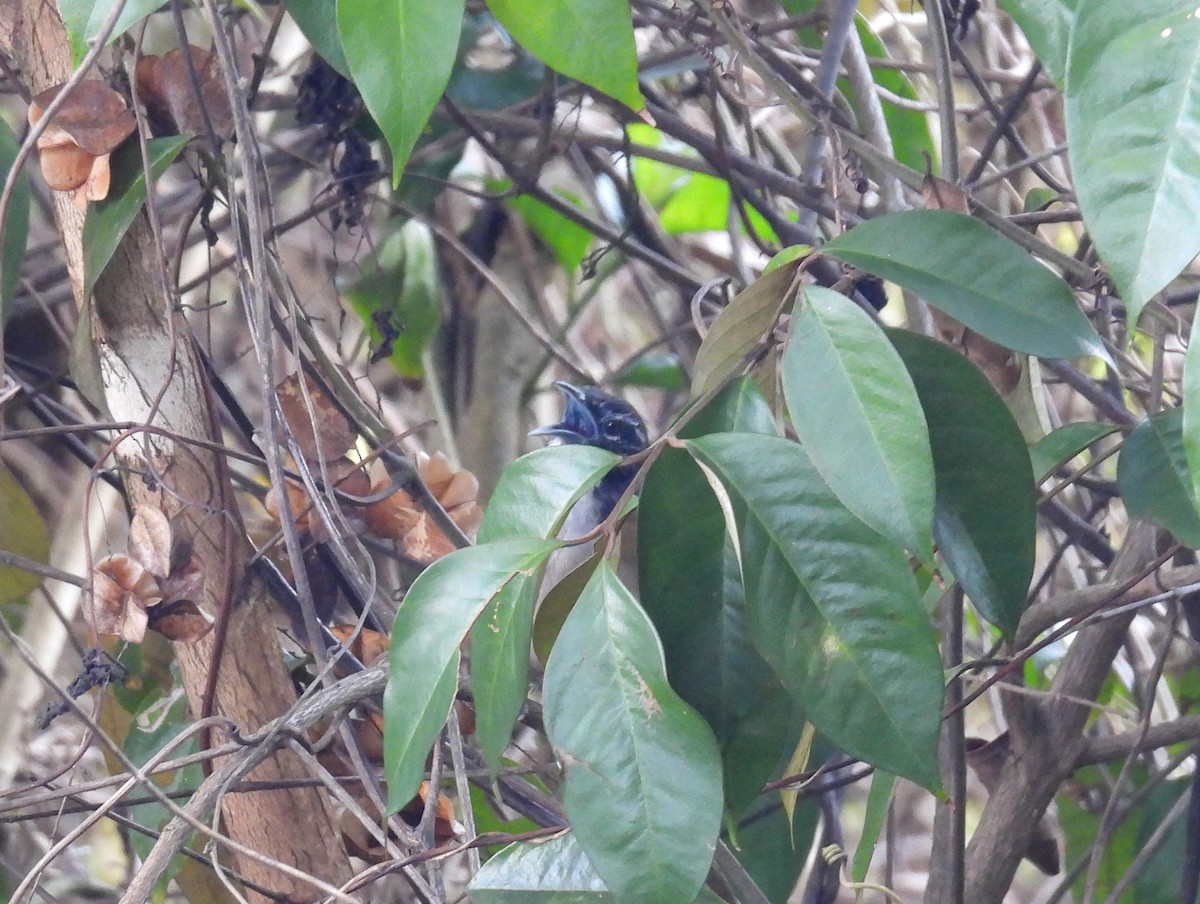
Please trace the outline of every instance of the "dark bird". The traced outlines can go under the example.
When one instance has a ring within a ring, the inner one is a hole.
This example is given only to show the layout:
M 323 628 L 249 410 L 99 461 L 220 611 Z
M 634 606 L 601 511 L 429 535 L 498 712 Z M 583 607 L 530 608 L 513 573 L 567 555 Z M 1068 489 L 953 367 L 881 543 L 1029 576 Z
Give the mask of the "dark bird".
M 558 438 L 562 443 L 592 445 L 625 457 L 644 451 L 648 445 L 648 438 L 643 419 L 629 403 L 593 386 L 578 387 L 564 381 L 553 384 L 565 395 L 565 409 L 562 419 L 556 424 L 535 429 L 529 435 Z M 561 535 L 572 540 L 592 529 L 610 514 L 636 472 L 636 465 L 614 467 L 573 510 Z

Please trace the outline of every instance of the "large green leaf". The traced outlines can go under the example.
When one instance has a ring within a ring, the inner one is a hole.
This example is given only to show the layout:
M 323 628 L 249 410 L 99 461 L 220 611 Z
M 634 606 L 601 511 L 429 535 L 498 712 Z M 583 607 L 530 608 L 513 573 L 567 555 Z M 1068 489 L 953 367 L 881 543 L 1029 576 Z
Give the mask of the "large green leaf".
M 999 4 L 1014 20 L 1022 30 L 1046 72 L 1061 88 L 1065 82 L 1070 41 L 1075 9 L 1080 0 L 999 0 Z
M 29 216 L 29 182 L 25 174 L 21 172 L 16 179 L 3 228 L 3 244 L 0 250 L 0 326 L 4 323 L 8 311 L 16 292 L 28 234 Z M 19 143 L 6 123 L 0 121 L 0 180 L 7 179 L 19 149 Z
M 57 5 L 69 38 L 73 65 L 77 66 L 90 49 L 89 40 L 98 35 L 117 4 L 117 0 L 57 0 Z M 138 21 L 162 6 L 161 0 L 127 0 L 107 40 L 110 43 L 125 32 Z
M 712 323 L 698 351 L 693 372 L 692 397 L 696 398 L 717 387 L 741 367 L 745 359 L 772 326 L 787 299 L 788 291 L 795 279 L 798 262 L 790 261 L 758 278 L 736 296 Z
M 426 758 L 447 716 L 455 694 L 460 645 L 485 607 L 512 582 L 537 569 L 558 543 L 546 540 L 527 539 L 495 542 L 461 549 L 432 563 L 413 583 L 398 610 L 393 628 L 390 655 L 391 670 L 384 698 L 385 771 L 388 783 L 389 811 L 395 812 L 414 796 L 424 771 Z
M 484 610 L 472 631 L 471 676 L 476 708 L 476 734 L 486 760 L 493 767 L 498 766 L 527 693 L 529 653 L 537 585 L 536 576 L 523 575 L 509 583 Z M 619 460 L 615 454 L 586 445 L 563 445 L 541 449 L 519 459 L 504 471 L 493 493 L 477 536 L 480 543 L 523 538 L 546 538 L 552 536 L 576 501 L 585 493 Z
M 91 205 L 86 216 L 82 239 L 84 259 L 84 294 L 89 297 L 98 278 L 108 264 L 118 245 L 146 200 L 147 188 L 140 147 L 135 142 L 124 145 L 113 157 L 110 190 L 106 199 Z M 161 176 L 190 140 L 188 136 L 167 137 L 147 141 L 147 151 L 151 171 L 155 179 Z
M 349 66 L 342 48 L 337 29 L 336 4 L 327 0 L 285 0 L 284 6 L 314 49 L 329 65 L 346 78 L 351 78 Z
M 824 245 L 823 252 L 909 289 L 982 335 L 1006 347 L 1041 357 L 1056 358 L 1090 355 L 1108 358 L 1100 339 L 1076 303 L 1068 285 L 1015 244 L 972 217 L 945 210 L 909 210 L 868 220 Z
M 752 638 L 811 721 L 824 734 L 849 753 L 932 789 L 938 787 L 936 748 L 944 692 L 935 632 L 923 609 L 907 558 L 898 548 L 849 512 L 829 489 L 800 445 L 783 439 L 742 434 L 715 434 L 687 442 L 696 459 L 713 473 L 736 524 Z
M 674 693 L 667 681 L 661 648 L 651 622 L 607 563 L 602 561 L 563 627 L 547 665 L 544 686 L 546 728 L 564 772 L 563 800 L 572 828 L 597 873 L 620 901 L 635 904 L 690 904 L 698 894 L 712 863 L 722 810 L 721 767 L 715 740 L 703 720 Z
M 640 599 L 661 637 L 671 686 L 708 721 L 724 752 L 744 719 L 763 705 L 777 679 L 751 644 L 737 559 L 721 510 L 702 472 L 684 450 L 666 449 L 648 472 L 640 497 L 637 537 Z M 724 431 L 776 434 L 774 417 L 752 381 L 745 377 L 720 394 L 680 433 L 684 438 Z M 775 732 L 755 738 L 768 749 L 764 756 L 754 756 L 744 747 L 739 752 L 739 763 L 726 765 L 750 771 L 751 795 L 757 794 L 778 762 L 789 727 L 786 717 L 771 724 Z M 727 804 L 734 809 L 748 802 L 744 799 L 733 802 L 727 786 Z
M 393 156 L 393 184 L 398 185 L 409 157 L 447 85 L 454 65 L 463 21 L 464 0 L 337 0 L 337 23 L 342 47 L 355 83 L 366 106 L 386 138 Z
M 1034 564 L 1036 525 L 1036 498 L 1032 468 L 1024 439 L 1011 413 L 989 382 L 968 360 L 942 343 L 900 329 L 888 333 L 911 375 L 927 419 L 936 475 L 936 512 L 934 530 L 942 556 L 982 616 L 1011 637 L 1025 606 Z
M 626 0 L 560 0 L 532 3 L 522 0 L 488 0 L 488 7 L 513 38 L 551 68 L 604 92 L 636 112 L 645 106 L 637 82 L 637 58 L 630 8 Z
M 17 554 L 37 562 L 46 562 L 49 555 L 49 540 L 45 524 L 32 500 L 7 468 L 0 464 L 0 550 Z M 39 586 L 41 579 L 38 575 L 18 568 L 0 566 L 0 605 L 21 600 Z
M 1118 483 L 1129 515 L 1149 521 L 1172 532 L 1181 541 L 1192 548 L 1200 548 L 1200 516 L 1183 442 L 1183 411 L 1177 408 L 1160 412 L 1144 420 L 1127 438 L 1121 452 L 1118 467 Z
M 1088 231 L 1128 307 L 1128 322 L 1132 328 L 1145 303 L 1169 282 L 1200 252 L 1200 22 L 1194 3 L 1177 0 L 1140 0 L 1136 3 L 1092 0 L 1080 3 L 1071 40 L 1065 100 L 1066 125 L 1077 197 Z
M 925 419 L 917 393 L 901 359 L 883 332 L 864 311 L 845 296 L 818 286 L 805 287 L 804 302 L 793 318 L 790 341 L 782 359 L 781 378 L 790 418 L 814 466 L 845 506 L 893 542 L 926 561 L 932 560 L 931 535 L 934 505 L 934 471 Z
M 410 219 L 383 240 L 376 251 L 361 263 L 361 276 L 341 291 L 368 327 L 373 342 L 387 358 L 403 377 L 420 380 L 424 374 L 424 354 L 439 325 L 441 317 L 441 298 L 438 286 L 439 263 L 430 228 L 417 219 Z M 388 336 L 383 336 L 380 323 L 387 324 Z

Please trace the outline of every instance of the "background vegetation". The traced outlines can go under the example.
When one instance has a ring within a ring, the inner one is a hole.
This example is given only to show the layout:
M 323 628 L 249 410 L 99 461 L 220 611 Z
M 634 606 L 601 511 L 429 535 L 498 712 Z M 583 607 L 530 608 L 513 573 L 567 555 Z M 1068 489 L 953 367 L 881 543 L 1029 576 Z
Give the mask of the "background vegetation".
M 784 900 L 1195 901 L 1200 873 L 1200 801 L 1196 797 L 1200 401 L 1192 329 L 1200 245 L 1200 16 L 1176 0 L 906 4 L 844 0 L 552 0 L 285 0 L 283 4 L 65 0 L 0 9 L 0 56 L 6 88 L 0 207 L 0 632 L 0 851 L 10 899 L 184 895 L 190 900 L 528 900 L 760 904 Z M 559 417 L 553 379 L 596 383 L 633 401 L 655 437 L 623 502 L 583 547 L 557 539 L 564 516 L 619 460 L 589 445 L 531 450 L 528 429 Z

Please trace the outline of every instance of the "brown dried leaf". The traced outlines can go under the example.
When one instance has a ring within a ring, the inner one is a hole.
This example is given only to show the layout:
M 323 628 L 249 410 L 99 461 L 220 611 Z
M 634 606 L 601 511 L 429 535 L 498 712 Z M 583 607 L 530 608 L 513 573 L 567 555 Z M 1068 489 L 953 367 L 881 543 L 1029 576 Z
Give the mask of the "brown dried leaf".
M 187 57 L 180 48 L 173 49 L 162 57 L 146 56 L 139 60 L 135 74 L 139 99 L 144 103 L 155 135 L 206 135 L 209 122 L 217 135 L 226 140 L 232 138 L 234 130 L 230 104 L 216 54 L 189 44 Z M 189 56 L 195 79 L 189 70 Z M 195 94 L 198 86 L 200 97 Z
M 171 573 L 171 554 L 173 542 L 171 525 L 166 515 L 158 508 L 151 506 L 139 506 L 131 522 L 128 545 L 129 554 L 154 575 L 159 578 L 164 578 Z
M 72 143 L 65 145 L 54 146 L 42 149 L 39 154 L 39 161 L 44 180 L 49 188 L 56 191 L 73 191 L 87 184 L 95 158 Z
M 214 619 L 207 615 L 196 603 L 189 599 L 179 599 L 169 603 L 165 602 L 149 611 L 148 627 L 172 641 L 189 643 L 198 640 L 209 632 L 214 624 Z
M 148 609 L 158 604 L 163 599 L 158 582 L 137 560 L 127 555 L 117 554 L 102 559 L 93 570 L 91 592 L 84 594 L 84 616 L 99 636 L 116 635 L 129 642 L 139 643 L 143 640 L 148 621 Z
M 356 436 L 348 421 L 314 380 L 304 374 L 304 388 L 306 392 L 302 392 L 299 375 L 293 374 L 280 382 L 275 388 L 283 416 L 294 437 L 303 456 L 313 462 L 323 454 L 326 459 L 334 459 L 345 455 L 354 445 Z
M 366 508 L 367 523 L 371 531 L 379 536 L 395 540 L 404 554 L 415 561 L 428 564 L 454 550 L 454 544 L 406 491 L 400 490 Z M 424 453 L 417 453 L 417 468 L 419 476 L 455 523 L 468 535 L 474 534 L 482 518 L 482 510 L 477 502 L 478 480 L 467 470 L 455 470 L 442 453 L 431 457 Z M 388 483 L 381 483 L 372 489 L 374 494 L 387 490 Z
M 50 128 L 56 128 L 69 135 L 76 145 L 93 156 L 109 154 L 136 128 L 136 119 L 121 95 L 103 83 L 95 80 L 86 80 L 76 85 L 62 108 L 56 113 Z M 29 107 L 28 116 L 31 126 L 40 119 L 44 110 L 61 92 L 63 84 L 45 90 L 35 97 Z
M 922 194 L 925 209 L 944 209 L 969 214 L 968 198 L 964 191 L 953 183 L 941 178 L 934 176 L 930 173 L 926 173 L 922 185 Z
M 341 643 L 348 646 L 351 653 L 364 665 L 370 665 L 390 651 L 390 637 L 369 629 L 362 629 L 351 643 L 351 639 L 355 626 L 351 625 L 332 625 L 329 629 L 330 633 Z

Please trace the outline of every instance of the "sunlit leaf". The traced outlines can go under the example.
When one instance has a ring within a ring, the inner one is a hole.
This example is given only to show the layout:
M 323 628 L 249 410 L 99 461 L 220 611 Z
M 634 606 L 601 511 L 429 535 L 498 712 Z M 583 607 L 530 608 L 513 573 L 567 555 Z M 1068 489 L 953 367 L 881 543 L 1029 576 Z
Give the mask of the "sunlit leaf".
M 1065 96 L 1066 125 L 1075 190 L 1089 234 L 1127 306 L 1129 326 L 1133 328 L 1145 303 L 1179 274 L 1200 250 L 1200 69 L 1200 23 L 1195 4 L 1178 0 L 1141 0 L 1137 3 L 1080 2 L 1072 35 Z
M 1101 340 L 1078 307 L 1069 286 L 1025 251 L 971 216 L 944 210 L 909 210 L 868 220 L 825 244 L 823 252 L 909 289 L 975 331 L 1008 348 L 1041 357 L 1054 358 L 1094 355 L 1108 359 Z
M 861 308 L 845 296 L 818 286 L 808 286 L 793 318 L 791 335 L 781 366 L 782 385 L 792 423 L 814 466 L 846 507 L 900 547 L 927 561 L 931 560 L 934 499 L 934 476 L 929 439 L 922 407 L 904 364 L 884 333 Z
M 636 904 L 690 904 L 697 896 L 711 865 L 719 828 L 722 805 L 721 768 L 716 744 L 705 722 L 674 693 L 667 681 L 661 650 L 651 622 L 606 562 L 602 562 L 563 627 L 547 665 L 544 684 L 544 715 L 547 731 L 564 773 L 563 801 L 575 835 L 600 877 L 621 901 Z
M 898 548 L 849 512 L 829 489 L 799 444 L 782 439 L 743 434 L 716 434 L 687 442 L 696 459 L 711 471 L 728 497 L 739 541 L 751 636 L 808 718 L 827 737 L 853 755 L 933 789 L 938 786 L 936 754 L 943 690 L 936 635 L 921 604 L 907 558 Z

